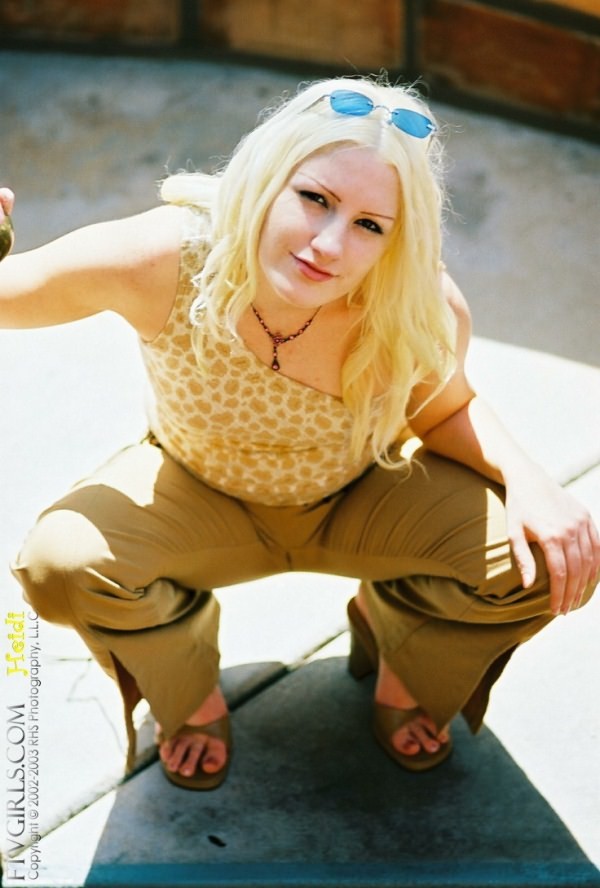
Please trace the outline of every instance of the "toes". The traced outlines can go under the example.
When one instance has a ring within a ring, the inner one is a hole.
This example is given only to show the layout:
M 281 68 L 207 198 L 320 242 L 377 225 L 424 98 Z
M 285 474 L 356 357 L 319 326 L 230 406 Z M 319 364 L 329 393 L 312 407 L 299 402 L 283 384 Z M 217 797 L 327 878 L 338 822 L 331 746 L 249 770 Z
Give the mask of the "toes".
M 203 747 L 198 745 L 188 747 L 183 760 L 179 767 L 174 769 L 180 771 L 178 772 L 185 776 L 192 776 L 195 772 L 203 752 Z
M 416 726 L 411 726 L 410 731 L 402 730 L 396 733 L 393 740 L 394 745 L 401 753 L 410 755 L 416 754 L 423 750 L 432 754 L 438 751 L 440 747 L 440 742 L 426 731 L 420 729 Z
M 199 737 L 195 743 L 188 741 L 188 738 L 179 738 L 175 737 L 161 746 L 161 757 L 168 769 L 173 772 L 179 772 L 187 776 L 193 773 L 197 763 L 204 749 L 203 737 Z
M 448 742 L 449 736 L 447 730 L 438 731 L 437 727 L 429 717 L 424 714 L 398 729 L 393 738 L 393 744 L 398 751 L 404 754 L 413 755 L 423 751 L 433 754 L 437 752 L 443 743 Z
M 202 760 L 202 767 L 205 772 L 210 773 L 214 773 L 220 770 L 225 766 L 227 759 L 227 751 L 224 743 L 220 740 L 209 739 L 206 745 L 206 750 Z
M 222 769 L 226 763 L 227 757 L 226 745 L 221 740 L 201 735 L 190 735 L 182 737 L 176 737 L 163 742 L 160 747 L 159 754 L 161 759 L 169 771 L 178 772 L 185 776 L 192 776 L 199 766 L 207 773 L 214 773 Z
M 393 739 L 393 744 L 396 749 L 403 754 L 410 755 L 414 755 L 421 751 L 420 743 L 411 736 L 406 734 L 406 732 L 397 732 Z
M 422 724 L 416 723 L 412 729 L 412 734 L 413 736 L 424 750 L 429 753 L 434 753 L 438 751 L 441 745 L 436 735 L 431 733 L 429 729 Z
M 175 740 L 166 740 L 161 743 L 159 747 L 159 755 L 164 764 L 168 764 L 173 756 L 174 754 L 176 742 Z

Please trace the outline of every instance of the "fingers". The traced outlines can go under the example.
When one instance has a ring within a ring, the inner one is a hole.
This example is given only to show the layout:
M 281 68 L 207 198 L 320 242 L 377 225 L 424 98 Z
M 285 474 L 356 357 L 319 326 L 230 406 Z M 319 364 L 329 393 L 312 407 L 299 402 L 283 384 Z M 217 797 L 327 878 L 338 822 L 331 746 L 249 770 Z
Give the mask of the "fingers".
M 539 542 L 545 558 L 550 580 L 550 608 L 555 615 L 565 615 L 581 605 L 586 590 L 598 582 L 598 576 L 600 568 L 600 538 L 591 517 L 587 514 L 580 520 L 576 527 L 562 536 Z
M 595 527 L 592 525 L 586 532 L 582 533 L 580 545 L 582 561 L 582 579 L 579 587 L 574 591 L 572 608 L 576 608 L 581 605 L 584 593 L 587 587 L 591 587 L 598 582 L 598 572 L 600 556 L 600 546 L 598 540 L 594 540 Z
M 570 590 L 573 580 L 569 583 L 568 561 L 561 544 L 554 543 L 542 545 L 550 580 L 550 610 L 556 615 L 568 613 L 572 594 Z M 572 568 L 575 559 L 572 555 L 571 564 Z M 576 558 L 578 562 L 580 567 L 580 559 Z
M 589 512 L 565 491 L 555 487 L 550 497 L 542 498 L 537 509 L 530 509 L 517 499 L 512 501 L 507 520 L 507 529 L 513 555 L 525 589 L 530 588 L 536 579 L 536 566 L 532 544 L 536 544 L 543 554 L 549 578 L 550 608 L 554 615 L 566 614 L 581 605 L 585 594 L 598 582 L 600 571 L 600 535 Z
M 14 231 L 10 220 L 10 216 L 14 203 L 14 196 L 11 190 L 6 188 L 0 188 L 0 261 L 6 257 L 10 252 L 14 244 Z
M 519 530 L 509 533 L 509 537 L 514 558 L 517 564 L 520 573 L 523 586 L 526 589 L 532 586 L 536 577 L 536 566 L 534 557 L 531 549 L 523 532 Z
M 14 205 L 15 196 L 11 189 L 4 187 L 0 187 L 0 225 L 6 215 L 11 215 Z

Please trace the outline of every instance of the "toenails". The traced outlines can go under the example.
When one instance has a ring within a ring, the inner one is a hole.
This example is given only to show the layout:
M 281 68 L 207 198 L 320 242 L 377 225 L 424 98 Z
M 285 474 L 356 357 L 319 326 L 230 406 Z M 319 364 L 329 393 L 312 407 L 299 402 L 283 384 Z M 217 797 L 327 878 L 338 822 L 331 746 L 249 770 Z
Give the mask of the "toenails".
M 428 718 L 421 708 L 416 707 L 410 710 L 398 709 L 375 703 L 373 726 L 376 738 L 382 747 L 395 762 L 408 770 L 425 771 L 442 763 L 450 754 L 452 747 L 451 742 L 442 743 L 439 735 L 432 737 L 425 727 Z
M 165 739 L 160 730 L 157 737 L 160 748 L 160 757 L 166 777 L 173 783 L 184 788 L 203 791 L 217 788 L 224 780 L 228 769 L 231 747 L 231 739 L 229 717 L 226 715 L 210 723 L 202 725 L 184 725 L 178 730 L 173 738 Z

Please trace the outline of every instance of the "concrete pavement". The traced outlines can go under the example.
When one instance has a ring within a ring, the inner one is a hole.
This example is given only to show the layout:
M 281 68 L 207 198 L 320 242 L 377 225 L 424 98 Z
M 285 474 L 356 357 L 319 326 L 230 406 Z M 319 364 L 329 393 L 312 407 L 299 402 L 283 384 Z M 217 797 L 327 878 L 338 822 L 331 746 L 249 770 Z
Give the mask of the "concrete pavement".
M 139 772 L 123 785 L 120 781 L 124 743 L 118 697 L 75 635 L 25 616 L 28 654 L 41 662 L 27 676 L 3 677 L 3 700 L 27 713 L 29 735 L 24 834 L 10 801 L 15 782 L 5 775 L 4 884 L 80 885 L 443 886 L 600 886 L 600 803 L 598 599 L 566 620 L 559 620 L 517 653 L 494 694 L 483 734 L 473 739 L 456 723 L 456 754 L 444 769 L 416 778 L 395 768 L 372 742 L 368 727 L 370 683 L 354 684 L 345 672 L 345 605 L 355 583 L 335 577 L 286 575 L 218 592 L 223 606 L 223 684 L 234 711 L 235 755 L 229 780 L 217 794 L 184 793 L 169 785 L 152 759 L 151 722 L 142 712 Z M 455 212 L 449 216 L 446 261 L 472 304 L 476 336 L 471 359 L 471 376 L 525 446 L 600 517 L 600 411 L 598 246 L 600 152 L 592 145 L 436 105 L 448 131 L 449 181 Z M 155 183 L 168 167 L 203 166 L 228 152 L 264 106 L 302 78 L 272 71 L 204 63 L 1 53 L 0 179 L 17 190 L 17 248 L 25 249 L 77 225 L 138 211 L 155 203 Z M 5 616 L 23 611 L 19 591 L 6 566 L 38 512 L 77 479 L 144 430 L 144 381 L 135 339 L 117 318 L 107 315 L 53 330 L 0 331 L 0 390 L 2 394 L 0 484 L 0 585 Z M 19 745 L 19 727 L 7 715 L 7 748 Z M 31 676 L 38 667 L 43 686 L 32 691 Z M 36 805 L 36 754 L 39 758 L 39 799 Z

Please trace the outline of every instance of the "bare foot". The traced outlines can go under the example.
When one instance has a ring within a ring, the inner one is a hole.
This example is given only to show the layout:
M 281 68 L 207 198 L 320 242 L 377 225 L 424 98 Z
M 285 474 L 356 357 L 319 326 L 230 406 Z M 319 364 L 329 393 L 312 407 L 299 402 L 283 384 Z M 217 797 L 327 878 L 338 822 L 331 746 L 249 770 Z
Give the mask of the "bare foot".
M 166 740 L 160 744 L 159 755 L 168 771 L 177 772 L 187 777 L 194 774 L 199 764 L 203 771 L 213 774 L 219 771 L 226 765 L 227 751 L 224 741 L 204 734 L 187 734 Z M 224 716 L 227 712 L 227 705 L 218 685 L 194 713 L 185 722 L 189 725 L 200 725 L 207 724 Z M 157 735 L 160 731 L 160 727 L 157 723 Z
M 442 744 L 449 741 L 447 726 L 439 730 L 434 722 L 425 712 L 421 712 L 411 721 L 399 728 L 392 737 L 393 746 L 400 752 L 406 755 L 415 755 L 423 750 L 429 753 L 436 753 Z M 381 657 L 379 662 L 375 696 L 376 702 L 395 709 L 407 710 L 415 708 L 419 705 L 403 683 Z M 364 598 L 359 592 L 356 602 L 361 614 L 370 626 L 369 616 Z

